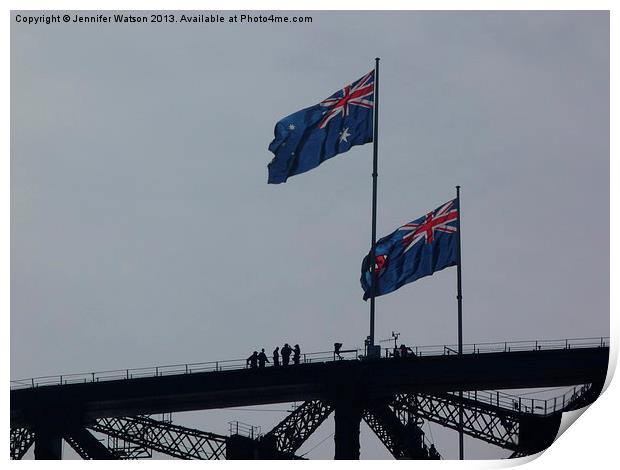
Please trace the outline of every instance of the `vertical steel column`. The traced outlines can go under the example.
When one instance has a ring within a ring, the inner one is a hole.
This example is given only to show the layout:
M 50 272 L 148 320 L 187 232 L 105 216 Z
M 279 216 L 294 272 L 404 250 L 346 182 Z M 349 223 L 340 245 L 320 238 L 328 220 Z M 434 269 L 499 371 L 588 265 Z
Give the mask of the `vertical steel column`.
M 34 456 L 36 460 L 62 460 L 62 435 L 61 431 L 48 425 L 40 425 L 35 428 Z
M 342 399 L 335 402 L 335 411 L 334 415 L 335 425 L 335 432 L 334 436 L 335 448 L 335 454 L 334 458 L 337 460 L 359 460 L 360 456 L 360 443 L 359 439 L 360 431 L 360 425 L 362 417 L 362 407 L 353 400 L 346 400 Z

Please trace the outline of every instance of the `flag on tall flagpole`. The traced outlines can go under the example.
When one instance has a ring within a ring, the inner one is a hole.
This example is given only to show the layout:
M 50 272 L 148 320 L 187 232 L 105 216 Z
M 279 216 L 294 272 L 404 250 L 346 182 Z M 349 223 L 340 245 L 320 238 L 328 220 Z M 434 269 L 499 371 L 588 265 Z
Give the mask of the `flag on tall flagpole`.
M 274 131 L 275 137 L 268 148 L 275 156 L 268 166 L 268 183 L 275 184 L 286 182 L 288 177 L 306 172 L 318 166 L 324 161 L 347 151 L 353 146 L 373 142 L 374 79 L 375 71 L 373 70 L 314 106 L 303 109 L 284 118 L 277 123 Z
M 456 199 L 446 203 L 434 210 L 410 223 L 404 225 L 389 235 L 379 240 L 376 244 L 374 266 L 377 282 L 375 288 L 375 296 L 383 295 L 394 291 L 406 284 L 458 263 L 458 202 Z M 361 284 L 364 291 L 364 300 L 372 296 L 372 277 L 369 253 L 362 262 Z

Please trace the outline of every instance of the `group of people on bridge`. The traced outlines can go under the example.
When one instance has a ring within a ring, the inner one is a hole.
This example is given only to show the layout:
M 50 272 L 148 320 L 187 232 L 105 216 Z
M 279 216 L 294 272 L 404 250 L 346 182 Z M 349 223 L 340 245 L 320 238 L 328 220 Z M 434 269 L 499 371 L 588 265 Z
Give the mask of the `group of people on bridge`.
M 396 346 L 393 350 L 392 355 L 393 358 L 403 358 L 412 357 L 416 356 L 416 355 L 411 348 L 406 346 L 405 344 L 401 344 L 400 347 L 396 348 Z
M 273 366 L 276 367 L 289 365 L 292 355 L 292 361 L 294 365 L 298 365 L 300 363 L 301 351 L 300 347 L 297 343 L 292 349 L 287 342 L 282 348 L 278 347 L 275 348 L 272 354 Z M 263 368 L 270 362 L 265 353 L 264 347 L 262 348 L 260 353 L 255 350 L 252 354 L 246 361 L 246 365 L 253 369 L 258 368 Z

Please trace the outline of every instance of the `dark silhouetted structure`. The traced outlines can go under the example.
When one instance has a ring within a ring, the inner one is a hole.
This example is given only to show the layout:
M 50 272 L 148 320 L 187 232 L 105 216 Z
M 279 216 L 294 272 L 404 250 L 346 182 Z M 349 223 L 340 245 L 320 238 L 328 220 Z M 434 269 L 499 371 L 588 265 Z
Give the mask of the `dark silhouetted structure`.
M 513 456 L 530 455 L 544 450 L 556 438 L 563 412 L 578 409 L 591 404 L 600 393 L 607 373 L 609 354 L 608 339 L 594 341 L 590 339 L 546 342 L 547 349 L 532 345 L 504 343 L 500 351 L 495 343 L 487 351 L 457 355 L 447 348 L 427 354 L 421 350 L 415 360 L 365 359 L 307 362 L 294 368 L 273 368 L 259 372 L 243 369 L 244 361 L 240 361 L 236 370 L 215 365 L 208 371 L 188 365 L 153 368 L 152 375 L 146 377 L 143 370 L 127 370 L 112 376 L 106 373 L 59 377 L 50 385 L 50 377 L 11 382 L 10 411 L 11 459 L 20 459 L 34 445 L 35 459 L 61 459 L 63 439 L 84 459 L 127 459 L 151 455 L 151 450 L 179 458 L 290 458 L 332 412 L 335 426 L 334 441 L 336 458 L 359 459 L 359 433 L 361 420 L 365 421 L 395 458 L 437 459 L 437 455 L 421 430 L 422 421 L 429 421 L 467 435 L 511 451 Z M 304 402 L 271 431 L 263 434 L 221 436 L 146 417 L 160 414 L 290 402 Z M 554 397 L 543 399 L 505 394 L 501 389 L 570 387 L 568 391 Z M 100 441 L 91 431 L 105 434 L 127 445 L 117 445 L 114 440 Z M 258 366 L 258 355 L 256 351 L 246 362 Z M 463 426 L 459 419 L 459 410 L 464 414 Z M 520 405 L 515 411 L 514 400 Z

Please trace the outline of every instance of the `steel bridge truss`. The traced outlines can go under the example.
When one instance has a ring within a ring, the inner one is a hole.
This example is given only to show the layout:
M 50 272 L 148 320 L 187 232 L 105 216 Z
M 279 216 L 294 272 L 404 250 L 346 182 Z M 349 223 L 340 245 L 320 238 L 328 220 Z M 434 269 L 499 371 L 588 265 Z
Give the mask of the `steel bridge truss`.
M 598 397 L 602 388 L 601 384 L 585 384 L 574 392 L 573 396 L 559 409 L 554 407 L 553 412 L 543 415 L 536 415 L 530 412 L 523 412 L 520 406 L 509 408 L 472 398 L 471 394 L 461 397 L 456 393 L 443 393 L 429 394 L 419 393 L 397 394 L 389 405 L 403 422 L 411 415 L 423 418 L 454 430 L 460 430 L 459 411 L 463 408 L 463 432 L 473 437 L 506 449 L 513 451 L 513 456 L 529 455 L 545 449 L 552 443 L 557 434 L 562 412 L 577 409 L 590 404 Z
M 64 440 L 69 444 L 82 459 L 87 460 L 114 460 L 119 459 L 119 455 L 113 452 L 104 445 L 84 427 L 76 426 L 71 429 L 66 431 L 63 435 Z
M 463 408 L 463 432 L 470 436 L 512 451 L 514 456 L 528 455 L 542 450 L 551 444 L 557 432 L 561 412 L 579 408 L 591 404 L 600 393 L 601 385 L 587 384 L 575 390 L 574 396 L 561 408 L 545 416 L 536 416 L 530 413 L 481 400 L 471 393 L 461 397 L 455 392 L 427 394 L 423 393 L 398 394 L 386 401 L 367 404 L 363 409 L 362 418 L 395 458 L 423 459 L 440 458 L 433 445 L 432 451 L 420 427 L 424 419 L 454 430 L 459 430 L 459 410 Z M 83 459 L 132 459 L 152 457 L 152 450 L 177 458 L 210 460 L 225 459 L 229 437 L 172 424 L 170 420 L 157 420 L 147 416 L 117 418 L 100 418 L 85 425 L 88 429 L 107 435 L 107 447 L 82 426 L 71 426 L 63 432 L 63 437 Z M 258 444 L 272 449 L 274 458 L 295 458 L 295 453 L 335 409 L 332 403 L 321 400 L 311 400 L 303 403 L 265 435 L 255 440 Z M 12 428 L 10 445 L 11 459 L 21 459 L 33 444 L 36 436 L 32 429 Z
M 322 400 L 311 400 L 305 402 L 298 407 L 294 411 L 271 430 L 264 438 L 275 438 L 277 450 L 283 453 L 293 455 L 303 444 L 314 431 L 324 422 L 334 409 L 332 405 Z
M 477 401 L 464 399 L 460 403 L 458 396 L 449 394 L 435 395 L 430 395 L 419 393 L 397 394 L 390 405 L 402 421 L 406 420 L 408 415 L 412 414 L 452 429 L 459 430 L 459 413 L 462 402 L 463 408 L 463 432 L 471 436 L 501 447 L 513 450 L 517 450 L 519 446 L 519 420 L 515 415 L 503 410 L 494 409 L 490 406 L 481 407 Z
M 152 458 L 153 454 L 152 450 L 143 446 L 129 442 L 119 438 L 107 435 L 107 446 L 109 450 L 121 460 L 134 460 Z
M 420 426 L 423 424 L 419 418 L 409 415 L 403 423 L 401 417 L 401 413 L 397 413 L 385 404 L 378 404 L 376 405 L 367 407 L 362 414 L 362 418 L 390 452 L 394 458 L 399 459 L 435 460 L 441 458 L 433 446 L 427 445 L 424 434 Z
M 35 439 L 35 436 L 33 431 L 26 428 L 11 428 L 10 433 L 10 458 L 13 460 L 19 460 L 23 457 L 33 444 Z
M 225 458 L 226 445 L 227 437 L 220 435 L 176 425 L 166 421 L 160 421 L 145 416 L 114 418 L 101 418 L 86 426 L 90 429 L 99 432 L 133 445 L 124 447 L 130 450 L 129 456 L 123 458 L 151 457 L 150 453 L 142 449 L 148 449 L 181 459 L 219 460 Z M 119 447 L 118 443 L 114 445 L 118 451 Z

